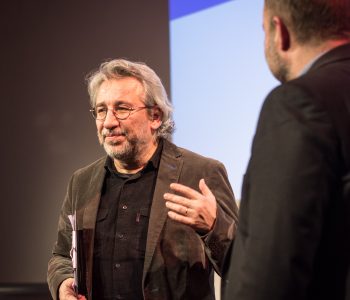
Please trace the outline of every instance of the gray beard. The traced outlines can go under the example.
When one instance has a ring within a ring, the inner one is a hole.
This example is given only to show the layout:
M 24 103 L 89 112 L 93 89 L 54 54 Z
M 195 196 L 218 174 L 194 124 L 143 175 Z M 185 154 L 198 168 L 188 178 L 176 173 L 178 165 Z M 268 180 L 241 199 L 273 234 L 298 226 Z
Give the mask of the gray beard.
M 116 149 L 113 147 L 119 144 L 117 143 L 113 143 L 107 144 L 105 141 L 105 137 L 109 132 L 109 130 L 104 130 L 99 137 L 100 139 L 100 143 L 103 147 L 108 156 L 115 160 L 119 161 L 124 164 L 131 165 L 138 165 L 141 158 L 144 153 L 143 153 L 147 147 L 147 142 L 143 139 L 136 136 L 130 136 L 126 130 L 121 130 L 123 131 L 119 132 L 125 136 L 126 140 L 123 144 L 123 148 Z
M 109 156 L 113 159 L 115 159 L 124 162 L 131 162 L 135 160 L 137 156 L 138 152 L 137 145 L 138 144 L 133 141 L 127 141 L 127 142 L 123 148 L 124 149 L 116 150 L 113 149 L 113 145 L 109 145 L 105 143 L 103 143 L 103 147 L 107 154 Z
M 136 138 L 138 137 L 128 138 L 127 132 L 124 132 L 125 135 L 127 139 L 122 149 L 116 150 L 112 147 L 118 143 L 112 144 L 106 144 L 104 141 L 102 145 L 108 156 L 125 164 L 132 165 L 138 165 L 143 152 L 146 147 L 146 142 L 141 139 Z

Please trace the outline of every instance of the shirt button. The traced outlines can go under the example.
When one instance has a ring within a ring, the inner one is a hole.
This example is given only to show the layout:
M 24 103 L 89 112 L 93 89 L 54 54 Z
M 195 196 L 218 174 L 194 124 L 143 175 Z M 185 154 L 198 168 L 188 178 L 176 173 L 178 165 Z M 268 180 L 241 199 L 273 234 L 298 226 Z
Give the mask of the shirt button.
M 127 205 L 123 205 L 122 208 L 124 210 L 128 209 L 127 208 Z
M 122 239 L 124 236 L 123 234 L 118 234 L 118 238 Z
M 116 268 L 119 268 L 120 266 L 119 262 L 118 264 L 117 262 L 115 265 Z

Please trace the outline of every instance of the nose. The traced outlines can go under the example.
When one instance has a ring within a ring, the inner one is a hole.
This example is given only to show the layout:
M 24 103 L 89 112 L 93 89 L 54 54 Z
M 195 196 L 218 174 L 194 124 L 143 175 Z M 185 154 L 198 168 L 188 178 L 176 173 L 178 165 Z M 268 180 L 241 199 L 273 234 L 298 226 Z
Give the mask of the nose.
M 115 116 L 112 109 L 108 109 L 105 120 L 103 122 L 103 126 L 106 128 L 113 128 L 119 125 L 119 121 Z

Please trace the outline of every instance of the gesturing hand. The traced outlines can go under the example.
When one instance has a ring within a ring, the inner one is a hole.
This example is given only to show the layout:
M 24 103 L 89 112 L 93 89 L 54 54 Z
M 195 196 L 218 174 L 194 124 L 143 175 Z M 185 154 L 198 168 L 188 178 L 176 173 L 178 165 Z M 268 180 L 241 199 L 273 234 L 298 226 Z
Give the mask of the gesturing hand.
M 167 193 L 163 194 L 166 201 L 166 207 L 169 209 L 168 216 L 172 219 L 176 221 L 190 226 L 200 233 L 203 234 L 207 233 L 211 230 L 216 219 L 216 215 L 217 205 L 215 197 L 202 178 L 199 182 L 199 192 L 191 188 L 181 184 L 176 183 L 172 183 L 169 188 L 177 194 Z

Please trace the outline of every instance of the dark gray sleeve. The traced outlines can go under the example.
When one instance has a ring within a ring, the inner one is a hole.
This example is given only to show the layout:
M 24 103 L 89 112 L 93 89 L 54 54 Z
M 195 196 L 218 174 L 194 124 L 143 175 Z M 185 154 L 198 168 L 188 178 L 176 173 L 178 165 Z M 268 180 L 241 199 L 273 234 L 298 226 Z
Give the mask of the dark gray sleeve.
M 217 162 L 214 166 L 210 168 L 211 172 L 206 179 L 206 183 L 211 190 L 215 197 L 217 202 L 217 216 L 212 230 L 204 239 L 206 253 L 216 272 L 221 276 L 225 258 L 235 236 L 237 226 L 238 214 L 238 210 L 233 192 L 229 182 L 226 170 L 223 164 Z
M 73 270 L 70 256 L 71 242 L 72 230 L 68 215 L 72 213 L 72 205 L 71 201 L 72 197 L 71 190 L 72 192 L 72 186 L 73 178 L 69 184 L 66 196 L 64 201 L 62 207 L 59 218 L 58 227 L 58 234 L 57 239 L 53 248 L 52 255 L 51 259 L 49 260 L 47 278 L 49 289 L 54 300 L 58 299 L 58 289 L 60 285 L 64 280 L 68 278 L 73 277 Z

